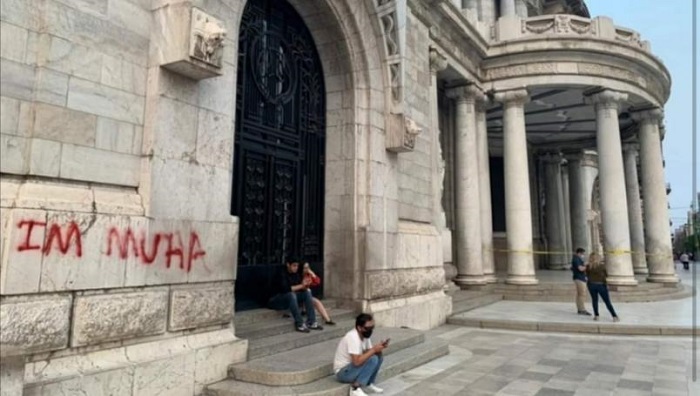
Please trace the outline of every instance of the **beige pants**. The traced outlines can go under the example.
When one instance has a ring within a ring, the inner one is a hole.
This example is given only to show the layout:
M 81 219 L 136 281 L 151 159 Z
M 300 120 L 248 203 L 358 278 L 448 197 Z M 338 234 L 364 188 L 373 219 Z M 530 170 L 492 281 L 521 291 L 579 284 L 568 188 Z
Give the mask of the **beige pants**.
M 586 310 L 584 303 L 585 303 L 585 298 L 587 290 L 586 282 L 581 281 L 577 280 L 573 280 L 576 288 L 576 304 L 578 312 L 581 312 Z

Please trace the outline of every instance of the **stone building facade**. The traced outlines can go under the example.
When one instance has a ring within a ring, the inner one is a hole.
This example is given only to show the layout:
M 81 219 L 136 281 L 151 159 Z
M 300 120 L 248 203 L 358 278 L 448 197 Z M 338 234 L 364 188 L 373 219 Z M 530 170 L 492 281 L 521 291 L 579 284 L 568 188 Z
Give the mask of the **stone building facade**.
M 575 246 L 605 252 L 612 285 L 636 285 L 635 274 L 648 273 L 649 282 L 674 282 L 659 127 L 670 88 L 670 73 L 635 31 L 614 25 L 608 17 L 591 18 L 583 1 L 536 0 L 3 0 L 0 6 L 1 149 L 0 216 L 2 227 L 0 287 L 2 394 L 51 394 L 81 389 L 90 394 L 200 394 L 205 385 L 225 378 L 228 364 L 246 360 L 247 340 L 237 338 L 233 322 L 236 310 L 256 305 L 270 278 L 270 269 L 292 255 L 302 256 L 324 275 L 324 295 L 359 311 L 373 312 L 380 325 L 426 329 L 440 325 L 451 312 L 450 283 L 469 288 L 501 280 L 514 285 L 537 284 L 537 268 L 563 268 Z

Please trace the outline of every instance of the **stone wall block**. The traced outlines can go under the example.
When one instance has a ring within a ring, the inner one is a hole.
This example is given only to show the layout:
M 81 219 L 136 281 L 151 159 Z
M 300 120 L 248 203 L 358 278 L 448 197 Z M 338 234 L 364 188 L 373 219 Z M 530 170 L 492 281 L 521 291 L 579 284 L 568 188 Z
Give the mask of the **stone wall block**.
M 58 177 L 60 168 L 61 143 L 53 141 L 34 138 L 31 142 L 29 165 L 29 174 L 33 175 L 51 177 Z
M 100 82 L 100 77 L 102 65 L 102 56 L 99 50 L 80 45 L 62 38 L 49 35 L 48 54 L 46 55 L 45 66 L 51 69 L 73 76 L 96 82 Z
M 133 396 L 150 396 L 159 394 L 173 396 L 192 396 L 194 392 L 195 353 L 188 353 L 166 359 L 157 361 L 149 364 L 138 366 L 135 371 L 134 378 Z
M 0 83 L 2 86 L 2 95 L 13 98 L 29 101 L 34 100 L 34 89 L 36 81 L 36 75 L 34 67 L 3 59 L 0 62 Z
M 169 330 L 173 331 L 226 323 L 231 321 L 233 317 L 234 305 L 233 284 L 228 284 L 214 285 L 207 287 L 198 286 L 172 290 L 170 298 Z
M 97 121 L 95 141 L 95 147 L 100 149 L 128 154 L 133 153 L 133 148 L 135 137 L 135 126 L 129 123 L 121 122 L 107 118 L 99 117 Z
M 11 358 L 7 358 L 3 357 L 2 362 L 0 362 L 0 396 L 12 396 L 23 395 L 24 372 L 25 368 L 24 356 L 16 356 Z
M 189 161 L 195 159 L 197 143 L 197 124 L 198 120 L 196 107 L 178 101 L 165 98 L 160 98 L 158 102 L 157 118 L 154 127 L 154 142 L 153 149 L 155 155 L 170 159 L 170 158 L 185 161 Z
M 156 334 L 161 334 L 165 332 L 167 316 L 167 288 L 158 288 L 147 292 L 119 293 L 99 295 L 86 295 L 76 297 L 73 309 L 72 346 L 92 345 L 108 341 L 119 340 Z
M 196 144 L 196 157 L 198 162 L 204 164 L 226 169 L 232 169 L 233 165 L 232 160 L 234 130 L 233 129 L 234 122 L 230 117 L 201 109 L 198 116 L 198 122 Z
M 119 256 L 120 244 L 115 240 L 108 239 L 112 228 L 122 230 L 129 221 L 128 217 L 72 212 L 49 212 L 47 218 L 47 237 L 44 244 L 41 283 L 41 291 L 80 290 L 123 287 L 125 275 L 125 266 L 136 266 L 136 256 L 130 254 L 123 259 Z
M 132 396 L 133 379 L 135 370 L 132 366 L 123 369 L 106 371 L 91 375 L 83 375 L 63 381 L 38 385 L 25 386 L 23 396 L 71 395 L 78 391 L 78 394 L 94 396 Z
M 97 125 L 97 116 L 60 107 L 40 103 L 36 105 L 34 132 L 34 136 L 40 138 L 61 142 L 65 142 L 85 146 L 94 146 L 95 142 L 95 132 Z
M 0 342 L 3 356 L 10 356 L 27 352 L 42 352 L 60 349 L 67 347 L 70 316 L 71 299 L 70 295 L 57 294 L 59 295 L 45 295 L 38 297 L 5 297 L 0 302 Z
M 64 182 L 50 181 L 52 182 L 42 181 L 38 182 L 23 182 L 18 189 L 17 202 L 17 206 L 22 208 L 77 212 L 93 212 L 93 194 L 91 189 L 84 185 L 72 185 Z
M 27 30 L 8 23 L 0 22 L 0 57 L 21 63 L 24 62 L 25 56 L 26 46 L 28 38 L 28 32 Z
M 18 130 L 20 111 L 20 102 L 21 101 L 3 96 L 0 99 L 0 133 L 11 135 L 17 135 Z
M 18 174 L 22 175 L 27 174 L 29 166 L 29 161 L 30 139 L 22 137 L 3 134 L 0 134 L 0 172 L 5 173 Z
M 143 216 L 144 210 L 141 197 L 138 193 L 131 189 L 126 189 L 118 187 L 96 186 L 93 189 L 95 209 L 100 213 L 118 214 L 122 215 Z
M 79 79 L 71 79 L 68 88 L 68 94 L 67 107 L 84 112 L 107 117 L 135 124 L 142 125 L 144 120 L 144 115 L 145 101 L 144 97 L 136 95 L 120 90 L 96 83 Z
M 139 185 L 141 166 L 141 158 L 138 156 L 101 150 L 64 143 L 61 155 L 60 176 L 64 178 L 135 187 Z
M 221 281 L 228 281 L 236 279 L 239 223 L 237 218 L 231 218 L 231 222 L 194 222 L 192 228 L 197 234 L 201 243 L 201 250 L 207 252 L 198 259 L 193 261 L 190 272 L 188 274 L 188 282 Z
M 36 101 L 52 104 L 58 106 L 65 106 L 68 89 L 68 84 L 69 76 L 65 74 L 53 71 L 46 68 L 37 68 L 36 73 Z
M 444 284 L 444 270 L 442 266 L 425 268 L 381 271 L 374 271 L 366 273 L 368 288 L 366 292 L 368 299 L 378 299 L 392 297 L 408 296 L 426 293 L 430 291 L 441 290 Z
M 248 343 L 247 339 L 207 348 L 203 348 L 196 351 L 195 360 L 195 385 L 194 394 L 200 394 L 205 386 L 222 380 L 226 379 L 228 374 L 228 367 L 233 364 L 245 362 L 247 358 Z
M 2 259 L 2 271 L 0 271 L 0 295 L 35 293 L 39 291 L 42 264 L 43 258 L 42 249 L 45 238 L 45 227 L 41 225 L 46 223 L 46 212 L 39 210 L 13 209 L 6 212 L 6 218 L 2 232 L 2 242 L 3 246 Z

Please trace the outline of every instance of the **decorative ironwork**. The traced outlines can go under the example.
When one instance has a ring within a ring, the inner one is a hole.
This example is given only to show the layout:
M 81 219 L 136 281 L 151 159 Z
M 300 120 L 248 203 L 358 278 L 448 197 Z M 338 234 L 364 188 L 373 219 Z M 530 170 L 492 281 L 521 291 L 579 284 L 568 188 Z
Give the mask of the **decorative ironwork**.
M 311 35 L 296 11 L 283 0 L 248 0 L 243 14 L 239 37 L 239 50 L 236 110 L 236 127 L 232 213 L 240 217 L 239 269 L 236 290 L 238 309 L 250 307 L 239 304 L 252 300 L 262 303 L 268 295 L 265 291 L 272 275 L 272 266 L 282 264 L 291 256 L 300 256 L 311 264 L 315 272 L 322 274 L 325 131 L 325 90 L 321 65 Z

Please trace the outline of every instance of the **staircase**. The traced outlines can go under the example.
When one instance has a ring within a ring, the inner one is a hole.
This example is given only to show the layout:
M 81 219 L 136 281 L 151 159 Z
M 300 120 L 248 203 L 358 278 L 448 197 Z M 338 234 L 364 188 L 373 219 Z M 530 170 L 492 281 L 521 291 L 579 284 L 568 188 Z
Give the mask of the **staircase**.
M 235 321 L 237 336 L 249 339 L 248 362 L 230 366 L 226 380 L 207 386 L 204 392 L 205 396 L 223 396 L 304 395 L 323 396 L 348 395 L 349 385 L 337 383 L 333 376 L 332 365 L 336 348 L 343 335 L 354 327 L 355 313 L 349 310 L 333 309 L 331 313 L 336 326 L 324 326 L 324 330 L 302 333 L 294 331 L 292 319 L 272 310 L 256 310 L 237 313 Z M 373 341 L 391 337 L 391 344 L 384 353 L 384 362 L 379 374 L 378 382 L 382 381 L 449 353 L 447 343 L 437 339 L 427 339 L 422 332 L 409 329 L 376 327 Z M 333 303 L 324 301 L 327 307 Z

